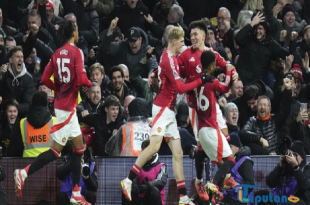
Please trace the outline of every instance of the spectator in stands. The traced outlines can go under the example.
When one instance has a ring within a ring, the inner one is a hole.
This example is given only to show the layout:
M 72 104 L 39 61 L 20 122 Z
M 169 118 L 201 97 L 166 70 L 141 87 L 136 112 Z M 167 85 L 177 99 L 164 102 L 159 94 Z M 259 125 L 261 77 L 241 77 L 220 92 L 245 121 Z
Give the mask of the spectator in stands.
M 80 0 L 76 1 L 70 0 L 61 0 L 62 5 L 64 9 L 64 14 L 73 13 L 76 17 L 76 21 L 79 29 L 79 33 L 83 36 L 88 43 L 88 46 L 91 47 L 95 43 L 96 43 L 99 33 L 99 18 L 97 13 L 93 4 L 93 0 Z
M 251 22 L 241 29 L 238 33 L 235 38 L 236 42 L 239 46 L 239 50 L 240 54 L 239 59 L 237 65 L 239 75 L 242 80 L 244 85 L 247 85 L 256 79 L 263 79 L 265 73 L 270 63 L 271 57 L 280 58 L 285 59 L 289 55 L 288 51 L 280 46 L 276 41 L 272 39 L 271 32 L 269 25 L 265 20 L 264 14 L 262 11 L 258 11 L 253 14 Z M 296 38 L 296 35 L 291 38 L 292 43 Z M 256 55 L 258 51 L 260 51 L 260 55 Z
M 41 79 L 42 75 L 40 71 L 41 67 L 40 68 L 41 59 L 37 57 L 37 50 L 34 48 L 33 48 L 30 55 L 26 58 L 24 62 L 28 72 L 31 74 L 33 81 L 34 88 L 36 86 L 37 82 Z
M 54 14 L 54 10 L 55 10 L 53 2 L 50 0 L 46 3 L 46 13 L 48 21 L 55 25 L 56 24 L 61 21 L 63 21 L 63 18 L 60 17 Z
M 118 9 L 116 11 L 116 15 L 119 19 L 118 25 L 121 31 L 123 32 L 125 37 L 129 38 L 130 36 L 130 32 L 128 33 L 124 33 L 125 32 L 129 31 L 130 27 L 138 27 L 142 29 L 145 33 L 147 30 L 147 23 L 145 19 L 144 20 L 144 16 L 148 16 L 149 12 L 148 8 L 144 5 L 142 1 L 134 0 L 125 0 L 123 5 Z
M 16 42 L 14 38 L 11 36 L 7 36 L 5 40 L 5 44 L 6 52 L 8 53 L 12 48 L 16 46 Z
M 103 96 L 104 92 L 107 88 L 110 82 L 110 81 L 109 77 L 105 74 L 105 70 L 103 66 L 99 63 L 96 63 L 92 65 L 89 70 L 90 76 L 90 80 L 93 82 L 95 82 L 100 86 L 101 90 L 101 96 Z
M 218 12 L 217 17 L 217 22 L 218 24 L 216 36 L 216 40 L 223 45 L 224 48 L 229 48 L 232 54 L 233 58 L 236 56 L 236 52 L 234 46 L 234 31 L 232 26 L 231 25 L 231 16 L 230 12 L 227 8 L 223 7 L 221 7 Z
M 47 86 L 42 84 L 41 79 L 39 82 L 38 80 L 36 87 L 37 91 L 42 91 L 46 93 L 47 94 L 48 102 L 48 108 L 50 113 L 54 116 L 55 116 L 54 103 L 54 94 L 52 90 L 47 87 Z
M 240 29 L 244 27 L 247 24 L 251 22 L 251 18 L 253 14 L 254 11 L 258 9 L 258 10 L 262 10 L 264 9 L 263 0 L 254 0 L 250 1 L 246 1 L 245 5 L 244 6 L 240 12 L 238 16 L 237 23 L 237 24 Z
M 126 65 L 129 69 L 130 75 L 135 76 L 139 75 L 145 78 L 156 69 L 157 69 L 158 65 L 156 58 L 154 58 L 147 62 L 147 70 L 135 70 L 135 66 L 138 62 L 142 60 L 146 54 L 147 50 L 151 47 L 148 45 L 148 41 L 146 33 L 139 28 L 133 27 L 128 30 L 129 34 L 128 39 L 117 42 L 113 42 L 113 38 L 112 34 L 118 23 L 118 18 L 114 18 L 111 22 L 109 29 L 106 35 L 103 37 L 101 47 L 102 51 L 113 56 L 117 56 L 118 62 Z
M 90 114 L 96 114 L 98 110 L 102 105 L 103 107 L 103 102 L 101 94 L 101 90 L 99 84 L 95 82 L 92 82 L 92 86 L 89 89 L 87 93 L 87 97 L 81 101 L 77 107 L 77 115 L 80 122 L 80 119 L 85 117 Z
M 96 114 L 90 114 L 81 119 L 81 123 L 82 122 L 90 126 L 95 128 L 95 135 L 93 145 L 93 154 L 96 156 L 107 156 L 107 153 L 105 153 L 105 145 L 112 135 L 116 133 L 117 131 L 125 122 L 122 117 L 123 116 L 120 102 L 116 96 L 110 95 L 105 99 L 104 106 L 100 107 L 100 108 Z
M 14 141 L 15 146 L 18 147 L 22 144 L 20 151 L 23 157 L 36 157 L 40 154 L 48 150 L 50 147 L 53 139 L 50 136 L 50 131 L 51 127 L 55 124 L 56 120 L 51 114 L 47 108 L 48 104 L 48 97 L 45 91 L 37 91 L 33 96 L 32 101 L 27 118 L 23 118 L 20 122 L 20 126 L 21 136 L 20 141 Z
M 113 11 L 115 7 L 114 2 L 113 0 L 93 0 L 93 3 L 96 9 L 97 14 L 98 12 L 99 19 L 103 18 L 101 17 L 106 17 Z
M 118 67 L 119 66 L 114 66 L 110 71 L 110 75 L 111 81 L 108 86 L 106 90 L 104 92 L 104 98 L 108 97 L 109 95 L 113 95 L 117 97 L 122 105 L 124 105 L 124 101 L 126 96 L 131 95 L 136 96 L 136 95 L 135 91 L 133 91 L 129 82 L 125 81 L 124 80 L 124 74 L 122 68 Z
M 8 199 L 4 189 L 2 185 L 2 181 L 4 181 L 6 177 L 6 174 L 3 168 L 3 167 L 0 166 L 0 198 L 1 204 L 5 205 L 9 205 Z
M 81 162 L 82 166 L 81 167 L 81 175 L 80 182 L 79 186 L 81 187 L 81 195 L 83 195 L 87 201 L 93 205 L 96 204 L 96 194 L 98 187 L 97 174 L 97 170 L 94 159 L 90 151 L 86 146 L 84 137 L 83 142 L 86 148 L 82 157 Z M 64 163 L 58 166 L 56 172 L 57 178 L 62 181 L 62 185 L 59 193 L 57 196 L 57 205 L 70 205 L 70 198 L 72 194 L 72 183 L 71 164 L 71 160 L 70 155 L 64 157 Z
M 305 60 L 306 56 L 306 52 L 308 55 L 308 62 L 309 64 L 310 48 L 310 24 L 303 29 L 303 39 L 297 42 L 298 51 L 301 57 L 301 58 Z M 303 66 L 304 70 L 307 72 L 307 76 L 309 76 L 310 68 L 308 63 L 308 67 L 305 67 L 306 65 Z M 308 78 L 309 80 L 309 77 Z
M 290 135 L 293 141 L 297 140 L 301 141 L 304 145 L 305 151 L 308 156 L 310 153 L 310 129 L 309 125 L 310 119 L 310 103 L 306 103 L 308 104 L 307 108 L 308 108 L 306 113 L 304 110 L 300 110 L 296 119 L 297 120 L 293 120 L 290 127 Z
M 238 108 L 234 103 L 230 102 L 231 103 L 227 103 L 227 104 L 224 108 L 223 113 L 224 117 L 226 120 L 227 127 L 228 129 L 228 133 L 232 133 L 233 132 L 238 133 L 240 129 L 238 125 L 239 113 Z
M 1 65 L 5 63 L 6 63 L 5 60 L 6 54 L 7 56 L 6 48 L 4 44 L 5 39 L 4 35 L 5 36 L 3 31 L 0 30 L 0 63 Z
M 141 169 L 140 173 L 133 182 L 131 192 L 132 200 L 130 203 L 125 197 L 122 193 L 122 205 L 130 205 L 134 204 L 149 205 L 161 205 L 165 204 L 165 186 L 168 180 L 167 167 L 165 163 L 160 163 L 158 153 L 154 154 L 149 160 Z M 144 140 L 141 145 L 141 149 L 144 150 L 150 144 L 150 140 Z
M 230 137 L 229 144 L 233 154 L 236 162 L 234 166 L 231 170 L 231 175 L 237 183 L 242 184 L 255 185 L 254 180 L 254 163 L 250 157 L 251 153 L 251 151 L 249 147 L 242 147 L 238 134 L 233 132 L 234 133 L 230 133 Z M 224 196 L 224 200 L 222 201 L 226 204 L 233 205 L 242 205 L 243 203 L 239 201 L 238 200 L 238 195 L 233 188 L 234 187 L 224 186 L 225 191 Z M 247 196 L 243 196 L 245 197 L 249 196 L 251 193 L 250 191 Z
M 237 105 L 239 112 L 239 119 L 238 123 L 241 129 L 243 127 L 249 118 L 256 115 L 257 111 L 257 100 L 259 96 L 264 95 L 265 95 L 271 99 L 273 99 L 273 91 L 260 80 L 257 80 L 245 87 L 244 92 L 244 93 L 240 98 L 236 98 L 236 99 L 231 102 L 233 102 Z M 283 77 L 282 80 L 283 82 Z
M 127 123 L 122 126 L 115 135 L 110 138 L 105 147 L 106 152 L 110 155 L 115 156 L 138 156 L 141 152 L 141 145 L 143 141 L 150 138 L 150 130 L 151 118 L 149 118 L 149 110 L 148 106 L 147 101 L 141 98 L 134 98 L 129 104 L 128 108 L 130 117 L 127 119 Z
M 304 144 L 300 141 L 295 141 L 290 149 L 288 154 L 280 156 L 280 162 L 267 177 L 266 184 L 271 188 L 275 188 L 271 191 L 274 196 L 276 195 L 281 196 L 288 196 L 293 195 L 299 198 L 299 201 L 295 204 L 302 205 L 306 205 L 310 200 L 310 166 L 306 160 L 306 154 L 304 150 Z M 288 202 L 287 205 L 291 205 L 296 203 Z
M 167 21 L 170 8 L 175 4 L 178 5 L 178 4 L 177 0 L 160 0 L 156 5 L 153 12 L 153 17 L 154 21 L 155 21 L 162 26 L 165 27 L 168 23 Z
M 32 78 L 25 66 L 23 56 L 23 51 L 21 47 L 18 46 L 11 49 L 8 55 L 10 64 L 3 64 L 0 69 L 0 95 L 4 102 L 6 99 L 13 98 L 19 102 L 18 113 L 20 117 L 25 117 L 28 113 L 30 103 L 31 105 L 31 100 L 34 90 Z
M 129 95 L 125 97 L 124 104 L 124 111 L 125 119 L 128 120 L 130 116 L 128 106 L 129 108 L 129 104 L 135 99 L 135 96 L 131 95 Z
M 0 145 L 2 148 L 2 156 L 5 157 L 19 157 L 22 155 L 16 156 L 15 155 L 11 153 L 16 153 L 16 148 L 13 142 L 15 139 L 20 138 L 20 128 L 19 130 L 20 119 L 18 116 L 18 107 L 19 105 L 17 101 L 13 99 L 9 99 L 4 103 L 3 110 L 3 116 L 2 121 L 0 124 Z
M 124 75 L 124 80 L 130 82 L 129 72 L 128 67 L 124 64 L 119 64 L 118 67 L 122 68 Z
M 283 93 L 283 97 L 277 113 L 271 115 L 271 104 L 270 99 L 266 96 L 260 96 L 257 101 L 257 115 L 250 118 L 239 133 L 239 136 L 243 145 L 250 147 L 252 155 L 260 155 L 273 154 L 278 151 L 278 145 L 280 141 L 278 133 L 284 124 L 286 120 L 290 113 L 292 100 L 292 90 L 293 82 L 288 78 L 284 78 L 283 81 L 284 82 L 282 87 Z
M 232 84 L 229 92 L 224 94 L 224 95 L 227 100 L 227 101 L 231 101 L 241 97 L 243 94 L 243 84 L 241 80 L 242 79 L 238 79 L 238 80 L 233 82 Z

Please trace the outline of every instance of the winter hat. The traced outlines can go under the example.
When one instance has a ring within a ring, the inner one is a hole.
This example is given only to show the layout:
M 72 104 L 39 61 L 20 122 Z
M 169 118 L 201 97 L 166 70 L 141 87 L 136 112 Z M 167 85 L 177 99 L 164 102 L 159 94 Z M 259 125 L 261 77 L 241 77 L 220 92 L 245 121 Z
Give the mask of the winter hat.
M 297 78 L 301 79 L 302 83 L 303 81 L 303 79 L 302 72 L 299 65 L 298 64 L 294 64 L 292 69 L 290 70 L 291 74 L 292 72 L 294 76 L 297 80 Z
M 51 8 L 52 8 L 54 12 L 54 3 L 53 5 L 52 1 L 49 0 L 48 4 L 47 2 L 46 4 L 46 8 L 50 7 Z
M 32 104 L 30 105 L 34 106 L 38 106 L 47 107 L 48 103 L 47 97 L 47 93 L 43 91 L 39 91 L 35 93 L 32 98 Z
M 282 18 L 280 19 L 283 19 L 286 14 L 286 13 L 291 12 L 293 12 L 295 16 L 295 11 L 294 7 L 290 4 L 286 4 L 283 8 L 282 13 Z
M 146 100 L 142 98 L 136 98 L 129 104 L 128 108 L 129 114 L 131 117 L 138 116 L 149 117 L 149 106 Z
M 214 63 L 216 58 L 215 54 L 211 51 L 206 51 L 202 53 L 201 56 L 201 62 L 202 68 L 206 69 L 207 68 L 213 63 Z
M 306 158 L 306 154 L 304 148 L 303 142 L 299 141 L 294 141 L 292 146 L 291 147 L 291 151 L 292 151 L 299 154 L 305 162 Z
M 178 105 L 176 119 L 181 121 L 183 122 L 187 122 L 187 121 L 189 114 L 189 109 L 187 104 L 182 102 L 183 103 L 181 103 Z
M 235 132 L 233 132 L 229 134 L 230 138 L 230 141 L 229 139 L 228 143 L 233 145 L 239 148 L 241 147 L 241 144 L 240 139 L 237 133 Z
M 238 107 L 236 106 L 237 105 L 231 102 L 227 103 L 227 104 L 224 108 L 223 112 L 224 116 L 226 116 L 228 112 L 232 109 L 237 109 L 238 111 Z
M 208 25 L 207 28 L 208 30 L 212 30 L 215 36 L 217 35 L 216 28 L 214 26 L 210 25 Z

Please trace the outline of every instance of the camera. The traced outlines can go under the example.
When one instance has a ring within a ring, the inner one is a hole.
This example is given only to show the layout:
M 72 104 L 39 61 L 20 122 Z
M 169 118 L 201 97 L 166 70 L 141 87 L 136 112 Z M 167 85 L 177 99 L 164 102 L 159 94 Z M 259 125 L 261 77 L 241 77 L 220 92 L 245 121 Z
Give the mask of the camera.
M 88 177 L 90 174 L 90 168 L 88 164 L 89 163 L 84 163 L 82 166 L 82 171 L 81 172 L 83 177 Z
M 290 151 L 288 150 L 291 148 L 292 142 L 290 138 L 286 136 L 284 138 L 283 136 L 281 143 L 280 141 L 279 149 L 279 153 L 282 155 L 289 155 Z

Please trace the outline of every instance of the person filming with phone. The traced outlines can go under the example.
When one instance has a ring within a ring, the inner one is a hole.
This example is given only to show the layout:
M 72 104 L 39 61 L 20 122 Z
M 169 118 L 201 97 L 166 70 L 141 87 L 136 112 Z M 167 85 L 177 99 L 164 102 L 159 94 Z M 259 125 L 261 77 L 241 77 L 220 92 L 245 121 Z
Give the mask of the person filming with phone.
M 296 141 L 291 144 L 290 138 L 286 136 L 282 138 L 282 143 L 279 150 L 280 154 L 280 161 L 266 179 L 266 182 L 269 187 L 272 188 L 271 193 L 275 196 L 277 195 L 281 197 L 286 196 L 288 197 L 292 195 L 299 198 L 299 201 L 294 203 L 289 201 L 284 204 L 291 205 L 293 204 L 298 205 L 304 205 L 309 204 L 310 198 L 310 164 L 307 164 L 306 158 L 306 154 L 304 150 L 304 144 L 300 141 Z

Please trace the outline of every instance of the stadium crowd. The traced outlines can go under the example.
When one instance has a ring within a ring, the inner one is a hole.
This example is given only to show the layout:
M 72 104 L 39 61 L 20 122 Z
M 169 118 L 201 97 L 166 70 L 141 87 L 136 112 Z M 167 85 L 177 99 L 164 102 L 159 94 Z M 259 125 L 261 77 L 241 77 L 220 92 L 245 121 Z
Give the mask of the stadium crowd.
M 153 100 L 161 89 L 161 82 L 149 84 L 161 61 L 161 56 L 169 41 L 168 36 L 170 29 L 179 25 L 185 32 L 183 51 L 189 48 L 208 47 L 222 59 L 222 63 L 216 60 L 215 78 L 224 83 L 226 64 L 234 65 L 239 77 L 231 82 L 229 91 L 225 93 L 216 92 L 216 99 L 225 120 L 224 124 L 228 130 L 225 136 L 238 135 L 238 140 L 230 143 L 238 147 L 247 146 L 249 155 L 280 155 L 288 137 L 291 142 L 302 141 L 296 144 L 306 155 L 310 155 L 310 1 L 305 0 L 108 0 L 0 0 L 0 104 L 1 108 L 0 127 L 0 144 L 2 157 L 36 157 L 50 147 L 52 140 L 49 136 L 50 130 L 55 121 L 54 92 L 41 82 L 42 75 L 54 52 L 65 43 L 57 31 L 61 23 L 66 20 L 75 21 L 80 35 L 76 46 L 82 51 L 87 78 L 93 83 L 89 89 L 81 87 L 76 112 L 82 132 L 88 147 L 88 156 L 139 156 L 142 142 L 150 138 L 150 131 Z M 181 140 L 181 144 L 184 156 L 190 154 L 192 146 L 197 145 L 195 132 L 186 94 L 178 94 L 175 113 Z M 201 73 L 201 65 L 195 61 L 197 53 L 187 59 L 181 54 L 177 57 L 180 68 L 197 64 L 196 71 Z M 310 167 L 301 162 L 301 168 L 307 178 L 307 184 L 303 184 L 302 189 L 310 192 Z M 167 143 L 164 139 L 157 155 L 172 155 Z M 59 72 L 66 73 L 66 61 L 58 62 Z M 64 156 L 70 154 L 70 142 L 61 153 Z M 309 204 L 310 196 L 301 192 L 301 198 Z M 204 27 L 194 27 L 193 22 L 203 23 Z M 183 78 L 187 75 L 181 72 L 180 76 L 184 82 L 192 82 Z M 277 185 L 269 180 L 272 189 Z M 64 81 L 68 78 L 68 73 L 62 76 Z M 97 179 L 92 190 L 96 191 Z

